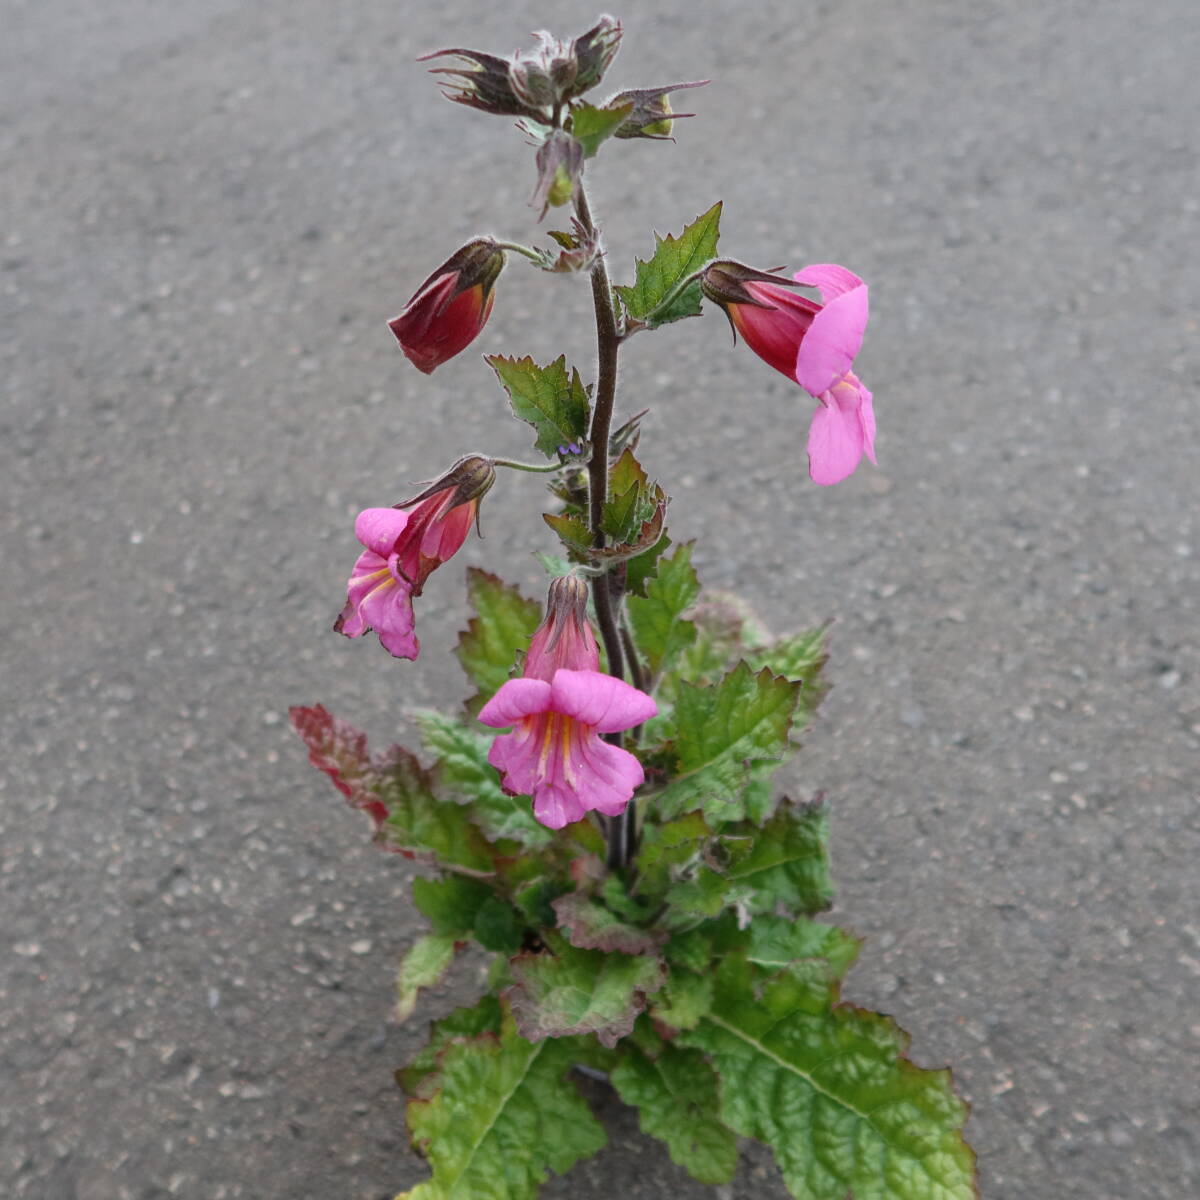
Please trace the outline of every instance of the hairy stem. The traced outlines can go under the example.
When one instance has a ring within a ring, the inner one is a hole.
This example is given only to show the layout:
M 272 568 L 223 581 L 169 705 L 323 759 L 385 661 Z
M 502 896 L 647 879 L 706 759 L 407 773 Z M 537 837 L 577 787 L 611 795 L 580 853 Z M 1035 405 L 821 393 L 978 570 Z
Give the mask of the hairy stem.
M 606 544 L 602 524 L 607 495 L 609 462 L 608 452 L 617 381 L 617 359 L 620 341 L 607 268 L 602 254 L 597 256 L 591 275 L 597 334 L 598 372 L 589 440 L 591 449 L 589 465 L 589 526 L 594 547 L 601 548 Z M 597 620 L 607 657 L 609 674 L 624 679 L 624 657 L 619 627 L 613 603 L 610 573 L 602 572 L 593 579 L 593 597 Z M 608 820 L 608 866 L 614 869 L 623 867 L 630 857 L 631 823 L 627 807 L 626 813 Z M 588 234 L 595 236 L 596 230 L 585 192 L 581 183 L 576 187 L 575 202 L 578 220 Z M 604 735 L 613 744 L 622 745 L 622 734 Z

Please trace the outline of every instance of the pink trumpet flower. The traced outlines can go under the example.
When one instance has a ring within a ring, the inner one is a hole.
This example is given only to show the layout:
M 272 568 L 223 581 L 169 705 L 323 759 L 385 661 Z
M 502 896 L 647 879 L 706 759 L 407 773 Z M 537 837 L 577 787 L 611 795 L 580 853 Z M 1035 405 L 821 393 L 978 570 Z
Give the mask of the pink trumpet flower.
M 514 726 L 513 731 L 495 738 L 488 761 L 501 772 L 503 787 L 512 794 L 532 795 L 536 820 L 554 830 L 581 819 L 590 809 L 612 817 L 621 814 L 644 779 L 643 767 L 632 754 L 603 740 L 599 735 L 636 727 L 658 712 L 654 699 L 627 683 L 599 671 L 599 653 L 586 615 L 587 589 L 582 580 L 567 576 L 551 584 L 545 621 L 534 634 L 525 661 L 525 676 L 505 682 L 478 715 L 481 722 L 495 728 Z
M 360 513 L 355 522 L 355 534 L 365 549 L 356 562 L 349 582 L 347 602 L 333 628 L 353 639 L 375 629 L 383 646 L 395 657 L 417 659 L 420 645 L 414 631 L 413 597 L 420 595 L 428 575 L 460 549 L 477 517 L 479 502 L 495 480 L 493 461 L 475 455 L 460 460 L 440 479 L 414 499 L 391 508 L 369 508 Z
M 734 329 L 762 359 L 808 391 L 820 403 L 809 428 L 808 447 L 810 477 L 819 485 L 831 485 L 851 475 L 864 454 L 874 463 L 875 422 L 871 394 L 851 369 L 863 339 L 868 317 L 868 288 L 858 276 L 836 264 L 813 264 L 794 274 L 795 284 L 725 259 L 709 265 L 701 282 L 705 295 L 723 307 Z M 787 290 L 799 284 L 820 290 L 822 305 Z

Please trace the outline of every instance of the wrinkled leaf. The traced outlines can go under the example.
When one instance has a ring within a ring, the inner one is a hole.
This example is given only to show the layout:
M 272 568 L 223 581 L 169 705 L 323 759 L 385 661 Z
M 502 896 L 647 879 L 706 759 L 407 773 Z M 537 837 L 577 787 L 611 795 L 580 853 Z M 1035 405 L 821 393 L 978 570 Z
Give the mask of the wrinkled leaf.
M 440 935 L 454 935 L 461 940 L 471 936 L 479 907 L 493 895 L 492 889 L 477 880 L 449 874 L 436 879 L 416 878 L 412 884 L 413 902 L 417 909 L 429 919 L 434 933 Z
M 558 924 L 572 945 L 578 948 L 620 952 L 634 955 L 655 953 L 666 936 L 664 931 L 641 929 L 623 920 L 597 900 L 584 893 L 576 892 L 558 898 L 552 903 Z
M 642 1131 L 665 1142 L 671 1159 L 702 1183 L 717 1184 L 731 1181 L 737 1162 L 737 1136 L 720 1120 L 717 1078 L 702 1054 L 694 1050 L 665 1043 L 655 1058 L 634 1047 L 629 1047 L 611 1073 L 611 1081 L 624 1102 L 639 1109 L 639 1123 Z
M 948 1072 L 919 1069 L 904 1057 L 909 1039 L 887 1017 L 836 1004 L 836 985 L 800 978 L 788 969 L 771 976 L 756 970 L 741 954 L 726 955 L 719 969 L 712 1011 L 692 1030 L 680 1034 L 680 1042 L 707 1052 L 721 1079 L 721 1119 L 736 1132 L 769 1143 L 791 1194 L 810 1200 L 844 1200 L 849 1195 L 876 1200 L 975 1200 L 974 1155 L 961 1136 L 967 1108 L 953 1093 Z
M 496 355 L 486 357 L 509 394 L 511 406 L 516 416 L 530 424 L 535 429 L 537 449 L 552 460 L 571 456 L 569 446 L 585 441 L 590 409 L 588 394 L 575 368 L 568 374 L 565 355 L 544 367 L 538 365 L 528 356 L 519 359 Z
M 701 315 L 701 295 L 699 281 L 690 284 L 664 308 L 660 308 L 675 287 L 689 275 L 704 267 L 716 254 L 722 204 L 719 202 L 684 229 L 680 236 L 669 235 L 664 239 L 655 234 L 655 253 L 648 262 L 637 260 L 634 285 L 615 288 L 630 318 L 653 327 L 684 318 Z
M 812 914 L 827 909 L 833 901 L 826 846 L 828 831 L 827 816 L 821 803 L 798 805 L 785 801 L 772 819 L 760 828 L 744 825 L 742 843 L 747 849 L 728 866 L 726 874 L 731 884 L 741 891 L 744 903 L 750 911 L 767 912 L 781 905 L 791 912 Z
M 519 955 L 510 962 L 515 984 L 506 994 L 522 1036 L 534 1040 L 595 1032 L 602 1045 L 610 1047 L 632 1030 L 637 1015 L 644 1010 L 647 996 L 658 990 L 663 980 L 663 965 L 658 958 L 576 949 L 555 936 L 552 940 L 551 952 Z
M 430 1035 L 428 1041 L 396 1075 L 397 1082 L 407 1094 L 430 1093 L 433 1089 L 423 1086 L 426 1080 L 437 1071 L 438 1055 L 448 1042 L 455 1038 L 475 1038 L 484 1033 L 499 1033 L 501 1021 L 501 1007 L 497 995 L 485 994 L 472 1006 L 460 1008 L 430 1024 Z
M 604 1146 L 607 1137 L 566 1075 L 579 1053 L 572 1041 L 526 1041 L 506 1019 L 498 1036 L 486 1034 L 474 1040 L 450 1040 L 442 1052 L 436 1076 L 409 1103 L 407 1112 L 411 1141 L 429 1161 L 433 1177 L 402 1195 L 410 1200 L 532 1200 L 551 1170 L 560 1174 Z

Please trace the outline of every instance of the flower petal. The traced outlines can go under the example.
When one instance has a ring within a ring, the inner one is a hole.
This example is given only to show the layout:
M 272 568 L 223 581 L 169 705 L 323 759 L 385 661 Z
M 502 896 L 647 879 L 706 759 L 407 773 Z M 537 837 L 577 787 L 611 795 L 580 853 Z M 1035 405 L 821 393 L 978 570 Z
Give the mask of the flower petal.
M 868 290 L 865 284 L 836 295 L 818 313 L 800 345 L 795 364 L 795 380 L 815 397 L 819 397 L 851 370 L 855 356 L 861 347 L 869 313 Z
M 618 815 L 623 812 L 634 792 L 644 781 L 644 768 L 634 755 L 623 749 L 605 742 L 594 734 L 586 740 L 583 759 L 586 773 L 582 775 L 579 790 L 584 806 L 610 816 Z
M 836 264 L 815 264 L 804 268 L 792 276 L 796 281 L 806 286 L 817 288 L 821 294 L 823 303 L 828 303 L 838 296 L 860 286 L 864 286 L 863 280 L 848 269 Z
M 551 686 L 553 691 L 550 703 L 554 710 L 568 715 L 604 733 L 628 729 L 645 721 L 657 714 L 657 705 L 651 697 L 623 681 L 597 671 L 559 669 L 555 673 Z
M 501 728 L 512 725 L 528 716 L 546 712 L 551 706 L 551 685 L 545 681 L 521 677 L 506 681 L 478 714 L 478 721 L 495 728 Z
M 839 482 L 853 473 L 862 456 L 865 442 L 863 423 L 857 403 L 844 409 L 832 393 L 827 392 L 823 397 L 810 425 L 807 448 L 808 452 L 810 476 L 815 483 L 826 486 Z
M 391 508 L 368 508 L 359 514 L 355 522 L 355 535 L 364 547 L 385 559 L 392 554 L 396 541 L 403 532 L 409 521 L 409 515 L 402 510 Z
M 534 816 L 540 823 L 549 828 L 557 830 L 566 825 L 582 819 L 586 814 L 586 809 L 576 794 L 565 787 L 555 784 L 549 784 L 538 788 L 534 798 Z

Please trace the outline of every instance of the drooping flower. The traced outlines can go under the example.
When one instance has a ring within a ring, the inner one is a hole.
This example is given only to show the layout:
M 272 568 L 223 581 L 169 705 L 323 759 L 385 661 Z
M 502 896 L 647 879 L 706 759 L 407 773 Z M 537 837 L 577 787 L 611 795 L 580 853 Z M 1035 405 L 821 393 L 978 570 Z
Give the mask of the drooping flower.
M 413 597 L 420 595 L 428 575 L 459 550 L 477 517 L 479 502 L 495 481 L 492 461 L 477 455 L 461 459 L 443 476 L 415 498 L 390 508 L 369 508 L 358 514 L 354 532 L 365 549 L 355 564 L 349 583 L 347 602 L 334 624 L 334 630 L 354 639 L 374 629 L 382 645 L 395 657 L 417 659 L 420 645 L 414 631 Z
M 503 786 L 511 793 L 532 795 L 536 820 L 554 830 L 581 819 L 589 809 L 612 816 L 621 814 L 644 778 L 643 767 L 632 754 L 603 740 L 599 735 L 629 729 L 657 714 L 654 699 L 623 681 L 600 672 L 598 649 L 587 618 L 587 587 L 579 578 L 567 577 L 551 583 L 545 621 L 534 634 L 525 660 L 523 677 L 506 681 L 480 712 L 479 721 L 496 729 L 514 725 L 513 731 L 495 738 L 488 759 L 501 773 Z
M 858 276 L 836 264 L 815 264 L 795 273 L 794 282 L 723 259 L 708 266 L 701 282 L 704 294 L 724 309 L 734 329 L 763 360 L 809 392 L 820 403 L 810 426 L 808 448 L 810 476 L 818 484 L 830 486 L 853 473 L 864 453 L 874 462 L 875 424 L 871 394 L 850 369 L 861 345 L 868 317 L 868 288 Z M 818 304 L 787 289 L 800 285 L 818 288 L 824 303 Z
M 462 351 L 480 333 L 490 314 L 494 300 L 494 285 L 505 263 L 506 255 L 491 238 L 484 237 L 472 240 L 457 251 L 428 277 L 398 316 L 388 323 L 406 356 L 418 369 L 427 374 Z

